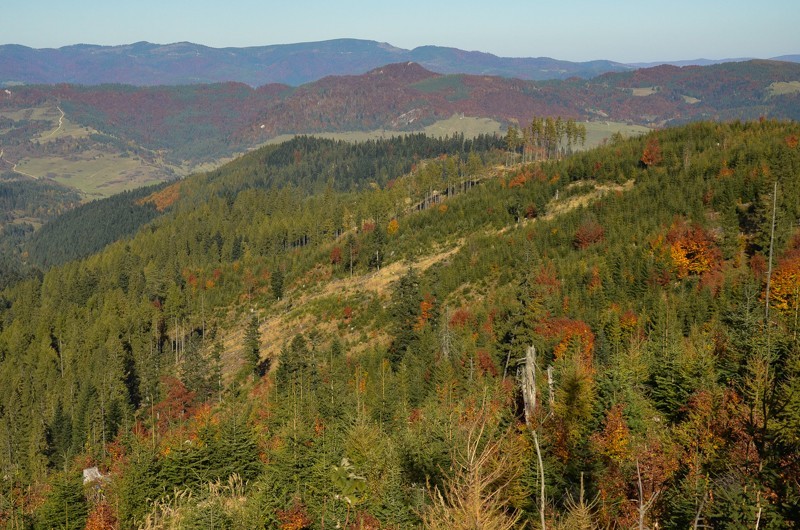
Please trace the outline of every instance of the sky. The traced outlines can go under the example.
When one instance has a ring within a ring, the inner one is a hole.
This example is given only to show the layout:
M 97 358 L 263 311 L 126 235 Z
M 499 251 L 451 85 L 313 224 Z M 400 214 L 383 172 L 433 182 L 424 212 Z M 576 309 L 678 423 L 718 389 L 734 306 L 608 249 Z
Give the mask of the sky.
M 800 0 L 573 0 L 435 1 L 431 0 L 369 1 L 339 0 L 225 0 L 26 0 L 5 2 L 0 12 L 3 22 L 0 32 L 0 44 L 20 44 L 35 48 L 54 48 L 74 44 L 122 45 L 142 41 L 164 44 L 186 41 L 213 47 L 245 47 L 347 38 L 375 40 L 408 49 L 426 44 L 487 52 L 506 57 L 546 57 L 574 61 L 605 59 L 623 62 L 638 62 L 755 57 L 764 58 L 800 53 Z

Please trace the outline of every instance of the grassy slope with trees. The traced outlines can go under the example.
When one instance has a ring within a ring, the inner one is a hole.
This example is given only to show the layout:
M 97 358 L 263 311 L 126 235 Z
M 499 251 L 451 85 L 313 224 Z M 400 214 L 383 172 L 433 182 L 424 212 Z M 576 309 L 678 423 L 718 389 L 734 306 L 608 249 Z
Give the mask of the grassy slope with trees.
M 386 528 L 643 527 L 791 528 L 799 519 L 800 431 L 798 315 L 800 246 L 800 126 L 764 120 L 756 123 L 700 123 L 613 143 L 562 161 L 542 162 L 505 171 L 495 165 L 506 157 L 490 145 L 418 161 L 409 170 L 388 163 L 385 184 L 336 188 L 328 182 L 274 188 L 272 179 L 305 159 L 318 177 L 331 144 L 307 139 L 287 157 L 285 171 L 264 163 L 278 151 L 266 149 L 213 173 L 187 179 L 173 207 L 129 239 L 4 290 L 0 299 L 0 442 L 3 483 L 0 512 L 5 524 L 99 528 L 103 524 L 241 528 Z M 80 495 L 79 469 L 97 464 L 110 480 L 100 494 Z

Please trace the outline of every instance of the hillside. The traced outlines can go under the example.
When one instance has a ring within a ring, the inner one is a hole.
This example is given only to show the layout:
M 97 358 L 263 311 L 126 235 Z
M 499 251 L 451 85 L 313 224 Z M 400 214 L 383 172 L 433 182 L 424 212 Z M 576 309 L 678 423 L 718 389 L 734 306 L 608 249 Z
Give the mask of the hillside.
M 415 131 L 455 116 L 490 119 L 501 124 L 528 124 L 533 116 L 561 116 L 587 122 L 619 122 L 654 127 L 703 119 L 797 118 L 800 77 L 800 64 L 764 61 L 753 61 L 701 67 L 658 67 L 617 74 L 606 74 L 594 79 L 538 82 L 459 74 L 439 75 L 416 63 L 395 63 L 355 76 L 333 76 L 296 88 L 283 85 L 266 85 L 256 89 L 234 83 L 172 87 L 90 86 L 69 85 L 18 87 L 0 93 L 0 142 L 3 166 L 37 177 L 47 176 L 96 196 L 175 177 L 284 135 L 360 131 L 393 134 Z
M 505 168 L 506 154 L 489 143 L 441 156 L 362 145 L 354 148 L 397 157 L 365 185 L 336 188 L 323 173 L 310 169 L 290 186 L 274 188 L 274 176 L 291 174 L 291 167 L 327 167 L 336 143 L 308 138 L 286 150 L 267 147 L 213 172 L 186 178 L 166 211 L 131 238 L 112 244 L 96 255 L 64 264 L 0 292 L 0 445 L 4 450 L 0 473 L 9 478 L 0 506 L 0 520 L 13 527 L 26 520 L 46 529 L 67 518 L 79 524 L 197 528 L 223 525 L 234 528 L 523 528 L 545 524 L 548 528 L 631 527 L 791 528 L 800 518 L 798 285 L 800 198 L 800 128 L 795 122 L 696 123 L 623 140 L 558 161 Z M 97 465 L 108 487 L 80 489 L 80 469 Z

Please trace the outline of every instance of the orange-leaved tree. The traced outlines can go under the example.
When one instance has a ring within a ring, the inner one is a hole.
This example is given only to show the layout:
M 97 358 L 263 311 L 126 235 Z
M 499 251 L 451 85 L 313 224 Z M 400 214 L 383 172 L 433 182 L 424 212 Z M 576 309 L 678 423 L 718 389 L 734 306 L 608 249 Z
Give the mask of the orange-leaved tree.
M 640 160 L 647 167 L 649 167 L 657 165 L 663 161 L 663 157 L 660 144 L 656 137 L 651 137 L 647 142 L 645 149 Z
M 669 250 L 670 255 L 679 277 L 684 278 L 690 275 L 700 275 L 717 269 L 721 263 L 721 252 L 710 234 L 697 224 L 689 225 L 681 219 L 677 219 L 673 224 L 667 236 L 667 240 L 670 245 Z
M 772 273 L 770 291 L 770 306 L 783 311 L 796 311 L 800 302 L 800 232 L 793 239 L 791 247 L 778 262 L 777 266 Z

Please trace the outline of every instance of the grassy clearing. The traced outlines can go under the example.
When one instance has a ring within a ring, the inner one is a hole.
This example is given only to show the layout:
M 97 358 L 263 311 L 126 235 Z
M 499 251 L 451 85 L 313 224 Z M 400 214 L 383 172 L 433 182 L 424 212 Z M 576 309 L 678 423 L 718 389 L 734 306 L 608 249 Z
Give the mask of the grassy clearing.
M 48 128 L 29 140 L 33 143 L 25 156 L 17 162 L 16 171 L 34 178 L 46 178 L 66 186 L 76 189 L 88 199 L 102 198 L 127 190 L 164 181 L 170 176 L 164 168 L 146 162 L 139 157 L 101 150 L 84 151 L 64 157 L 44 154 L 34 144 L 46 144 L 61 139 L 81 139 L 97 133 L 95 129 L 74 123 L 55 104 L 44 104 L 39 106 L 0 113 L 0 115 L 18 121 L 24 120 L 43 122 Z M 180 174 L 189 173 L 178 168 L 173 168 Z
M 793 81 L 789 82 L 775 82 L 770 85 L 767 89 L 769 97 L 798 93 L 800 93 L 800 81 Z
M 1 112 L 0 115 L 16 121 L 28 120 L 43 121 L 52 121 L 51 113 L 55 112 L 55 123 L 57 124 L 60 114 L 55 107 L 48 105 L 41 105 L 43 106 Z
M 33 139 L 43 143 L 54 141 L 60 138 L 84 138 L 97 133 L 96 130 L 70 122 L 65 116 L 59 128 L 58 115 L 56 118 L 53 122 L 53 129 L 47 132 L 43 133 L 38 137 Z
M 260 324 L 261 358 L 278 358 L 282 347 L 290 341 L 294 335 L 301 333 L 306 334 L 314 330 L 329 334 L 337 334 L 350 354 L 356 354 L 376 344 L 388 344 L 388 336 L 384 331 L 373 329 L 369 324 L 375 314 L 370 309 L 375 304 L 386 305 L 393 285 L 412 267 L 421 272 L 449 258 L 461 249 L 464 241 L 460 240 L 453 247 L 446 249 L 433 248 L 427 256 L 413 262 L 394 262 L 376 271 L 351 277 L 333 279 L 314 286 L 295 290 L 284 299 L 271 305 Z M 242 366 L 242 349 L 244 328 L 250 317 L 232 312 L 228 316 L 231 326 L 222 339 L 224 345 L 223 364 L 227 366 L 226 379 Z M 353 323 L 345 321 L 343 310 L 346 305 L 353 309 Z M 325 314 L 328 318 L 322 321 L 312 315 Z M 369 332 L 369 341 L 363 334 Z
M 624 123 L 620 122 L 602 121 L 593 121 L 591 122 L 582 122 L 586 127 L 587 134 L 586 137 L 586 143 L 582 148 L 587 150 L 598 146 L 602 144 L 614 134 L 618 132 L 625 137 L 630 137 L 645 134 L 651 131 L 651 129 L 643 126 Z
M 162 169 L 145 164 L 140 158 L 89 152 L 84 157 L 67 159 L 56 157 L 46 157 L 22 161 L 18 166 L 19 171 L 41 178 L 47 178 L 63 185 L 77 189 L 89 199 L 107 197 L 120 192 L 163 181 L 166 177 Z
M 351 142 L 360 142 L 369 140 L 386 139 L 421 132 L 433 136 L 439 137 L 461 133 L 466 137 L 472 138 L 482 134 L 505 134 L 505 130 L 499 122 L 488 118 L 467 117 L 460 115 L 454 115 L 449 118 L 438 121 L 426 127 L 421 131 L 399 131 L 382 129 L 370 131 L 357 131 L 330 133 L 325 132 L 309 134 L 316 137 Z M 297 135 L 291 134 L 283 134 L 266 141 L 265 145 L 278 144 L 290 140 Z
M 661 89 L 657 85 L 652 87 L 642 87 L 630 89 L 632 90 L 632 95 L 638 97 L 645 97 L 656 93 Z
M 586 182 L 572 183 L 582 186 L 592 185 L 592 189 L 587 192 L 574 195 L 569 195 L 562 199 L 552 199 L 548 204 L 546 208 L 546 214 L 540 218 L 543 220 L 551 220 L 568 212 L 581 207 L 586 207 L 606 194 L 612 192 L 616 192 L 620 193 L 630 191 L 634 186 L 634 180 L 630 179 L 621 185 L 607 184 L 609 185 L 600 185 L 596 183 Z
M 475 137 L 481 134 L 496 134 L 501 135 L 505 134 L 505 130 L 499 122 L 488 118 L 484 118 L 466 117 L 462 115 L 454 115 L 447 119 L 439 121 L 425 128 L 424 131 L 427 135 L 439 137 L 448 136 L 458 133 L 463 133 L 465 137 L 470 138 Z

